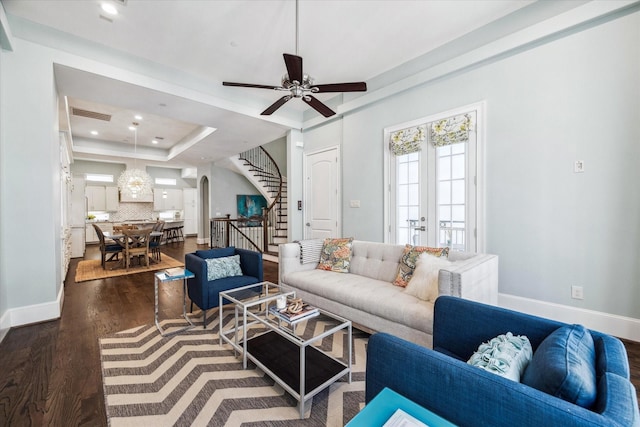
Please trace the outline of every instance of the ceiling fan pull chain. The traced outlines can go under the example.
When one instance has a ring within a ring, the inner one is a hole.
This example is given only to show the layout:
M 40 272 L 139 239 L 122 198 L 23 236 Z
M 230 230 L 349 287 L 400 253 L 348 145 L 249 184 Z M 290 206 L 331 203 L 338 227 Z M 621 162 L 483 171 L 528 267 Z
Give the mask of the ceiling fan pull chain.
M 298 2 L 300 0 L 296 0 L 296 25 L 295 29 L 296 33 L 295 50 L 296 56 L 299 56 L 299 21 Z

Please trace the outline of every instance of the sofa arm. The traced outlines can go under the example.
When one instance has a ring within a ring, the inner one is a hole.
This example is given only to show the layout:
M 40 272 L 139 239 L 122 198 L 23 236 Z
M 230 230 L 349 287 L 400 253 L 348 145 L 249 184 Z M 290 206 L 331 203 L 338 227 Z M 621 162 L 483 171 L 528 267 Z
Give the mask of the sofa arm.
M 279 280 L 280 284 L 287 284 L 286 276 L 290 273 L 300 271 L 306 271 L 315 269 L 317 267 L 317 263 L 313 263 L 301 264 L 300 259 L 300 245 L 297 243 L 288 243 L 279 245 Z
M 192 253 L 187 253 L 185 256 L 185 268 L 193 273 L 196 277 L 187 279 L 188 294 L 190 299 L 194 301 L 198 307 L 202 307 L 205 300 L 206 300 L 204 286 L 207 281 L 207 265 L 204 259 Z
M 463 261 L 458 261 L 451 267 L 440 270 L 438 283 L 439 285 L 439 295 L 448 295 L 481 302 L 494 305 L 498 304 L 498 256 L 487 254 L 479 254 Z
M 371 335 L 367 348 L 366 384 L 365 399 L 369 403 L 384 387 L 388 387 L 427 409 L 460 426 L 484 425 L 497 427 L 504 426 L 562 425 L 563 427 L 580 426 L 622 426 L 616 420 L 577 406 L 522 384 L 504 378 L 448 356 L 399 338 L 383 333 Z
M 255 251 L 237 248 L 235 248 L 236 254 L 240 255 L 240 262 L 243 274 L 249 276 L 257 278 L 259 283 L 263 281 L 263 260 L 262 253 Z

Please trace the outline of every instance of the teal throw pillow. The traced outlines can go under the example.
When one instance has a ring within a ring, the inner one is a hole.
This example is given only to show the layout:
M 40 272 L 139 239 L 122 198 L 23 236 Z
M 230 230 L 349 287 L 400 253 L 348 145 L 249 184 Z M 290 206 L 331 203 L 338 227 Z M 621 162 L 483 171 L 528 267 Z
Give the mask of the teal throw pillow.
M 525 336 L 514 336 L 510 331 L 505 334 L 497 336 L 489 341 L 480 345 L 478 349 L 471 357 L 467 363 L 506 378 L 519 382 L 522 374 L 525 370 L 532 358 L 532 348 L 529 339 Z
M 586 408 L 591 408 L 596 398 L 595 348 L 593 339 L 589 331 L 583 325 L 569 325 L 559 328 L 546 337 L 536 350 L 531 361 L 522 378 L 523 383 L 539 390 Z
M 240 255 L 234 255 L 234 256 L 214 258 L 206 259 L 207 267 L 207 277 L 208 281 L 229 277 L 242 275 L 242 271 L 240 265 Z

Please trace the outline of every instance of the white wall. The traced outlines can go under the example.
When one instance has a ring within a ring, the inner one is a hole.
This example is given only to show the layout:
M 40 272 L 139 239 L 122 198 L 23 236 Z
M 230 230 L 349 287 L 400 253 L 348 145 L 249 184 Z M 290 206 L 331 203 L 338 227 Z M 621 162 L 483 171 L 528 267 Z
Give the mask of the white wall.
M 383 241 L 383 128 L 483 100 L 487 101 L 486 186 L 487 250 L 500 256 L 500 293 L 640 320 L 640 199 L 635 188 L 640 179 L 640 104 L 640 12 L 632 14 L 475 69 L 453 75 L 385 99 L 344 116 L 340 136 L 335 136 L 340 126 L 335 120 L 305 133 L 305 152 L 339 137 L 342 145 L 343 235 L 365 240 Z M 585 300 L 571 299 L 570 285 L 584 286 Z M 583 160 L 587 170 L 581 174 L 572 173 L 574 160 Z M 350 199 L 360 199 L 362 208 L 356 209 L 347 206 Z

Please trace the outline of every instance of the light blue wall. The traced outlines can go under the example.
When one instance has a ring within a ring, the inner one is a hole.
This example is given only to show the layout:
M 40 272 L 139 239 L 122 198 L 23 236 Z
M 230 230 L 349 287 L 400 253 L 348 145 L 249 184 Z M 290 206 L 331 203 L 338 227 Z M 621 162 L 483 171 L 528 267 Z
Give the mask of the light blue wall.
M 230 213 L 232 219 L 237 217 L 237 212 L 236 195 L 260 195 L 259 191 L 254 187 L 252 183 L 243 176 L 226 168 L 212 165 L 210 177 L 211 207 L 211 217 L 224 216 Z
M 55 301 L 62 285 L 60 274 L 60 202 L 60 181 L 56 97 L 50 55 L 47 48 L 16 39 L 14 43 L 16 53 L 0 51 L 1 60 L 0 91 L 2 95 L 1 138 L 0 219 L 0 281 L 6 301 L 3 306 L 8 309 Z
M 640 65 L 640 13 L 635 13 L 476 69 L 407 91 L 347 115 L 340 121 L 305 132 L 305 152 L 339 138 L 342 146 L 343 235 L 365 240 L 383 241 L 383 131 L 386 127 L 484 100 L 487 106 L 486 141 L 486 211 L 487 251 L 500 255 L 500 292 L 513 295 L 640 319 L 640 198 L 635 187 L 640 180 Z M 583 301 L 571 299 L 570 285 L 583 285 L 585 297 Z M 584 160 L 586 171 L 581 174 L 572 173 L 574 160 Z M 356 209 L 347 206 L 350 199 L 360 199 L 362 208 Z

